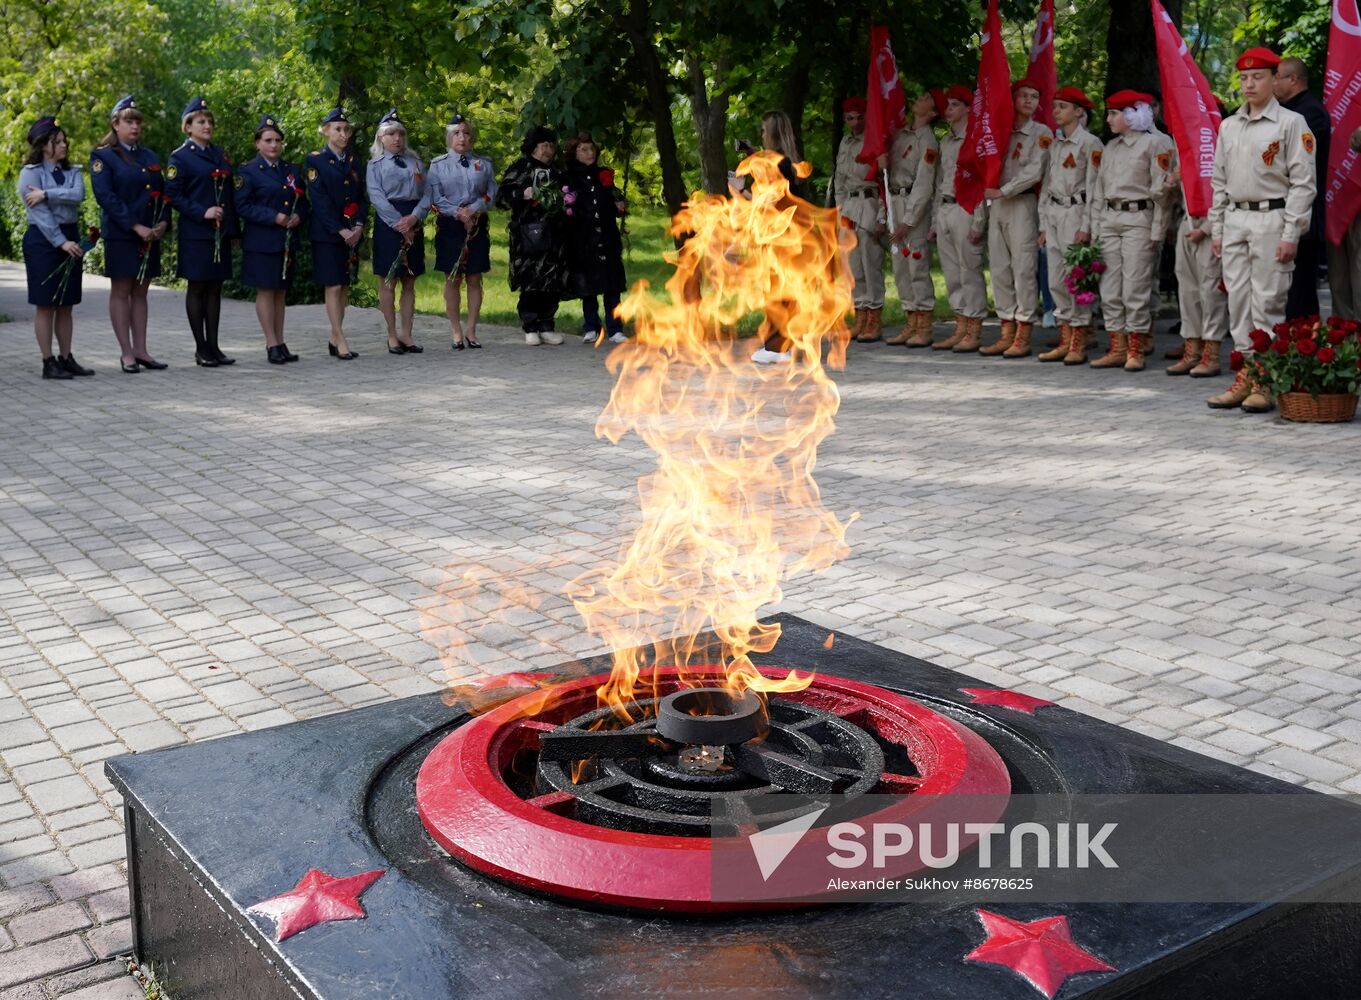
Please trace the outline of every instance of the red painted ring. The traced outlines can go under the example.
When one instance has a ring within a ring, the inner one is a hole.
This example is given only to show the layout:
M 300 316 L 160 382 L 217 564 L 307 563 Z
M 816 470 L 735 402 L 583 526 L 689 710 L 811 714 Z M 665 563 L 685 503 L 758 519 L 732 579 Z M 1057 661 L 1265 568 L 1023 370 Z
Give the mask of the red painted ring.
M 450 855 L 472 869 L 522 888 L 592 904 L 675 912 L 711 912 L 785 907 L 786 902 L 735 902 L 713 899 L 712 870 L 715 851 L 750 851 L 746 838 L 704 838 L 642 834 L 595 826 L 556 814 L 517 796 L 503 781 L 498 761 L 526 732 L 523 723 L 544 699 L 538 692 L 513 700 L 458 728 L 435 747 L 422 765 L 416 780 L 417 811 L 428 833 Z M 779 697 L 848 716 L 864 713 L 857 721 L 905 748 L 921 776 L 915 792 L 862 821 L 901 822 L 920 809 L 918 796 L 980 794 L 987 816 L 971 815 L 971 820 L 992 822 L 1001 816 L 1011 784 L 1006 765 L 980 735 L 911 699 L 875 686 L 819 674 L 808 689 Z M 596 689 L 609 677 L 598 675 L 556 685 L 549 713 L 556 724 L 596 708 Z M 656 670 L 657 695 L 708 680 L 701 667 L 688 669 L 684 686 L 675 667 Z M 763 674 L 778 679 L 788 671 L 763 668 Z

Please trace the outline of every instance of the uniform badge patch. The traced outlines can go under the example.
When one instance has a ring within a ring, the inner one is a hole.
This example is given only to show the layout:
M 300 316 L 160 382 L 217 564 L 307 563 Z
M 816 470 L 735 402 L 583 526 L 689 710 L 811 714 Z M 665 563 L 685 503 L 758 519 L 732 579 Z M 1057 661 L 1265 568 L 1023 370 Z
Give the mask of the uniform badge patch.
M 1161 169 L 1165 171 L 1169 170 L 1171 165 L 1171 156 L 1170 152 L 1158 153 L 1156 159 L 1158 164 Z
M 1075 158 L 1073 154 L 1069 153 L 1061 165 L 1066 168 L 1075 168 L 1076 164 Z
M 97 173 L 102 172 L 104 168 L 104 164 L 102 160 L 98 158 L 92 160 L 91 169 L 93 173 Z
M 1273 141 L 1262 154 L 1262 159 L 1265 165 L 1272 166 L 1276 157 L 1280 152 L 1280 141 Z
M 1315 151 L 1315 140 L 1313 134 L 1307 131 L 1302 134 L 1302 143 L 1306 152 L 1312 155 Z
M 176 178 L 178 174 L 178 168 L 172 164 L 166 168 L 165 174 L 167 178 L 172 180 Z
M 1051 146 L 1053 139 L 1047 135 L 1041 135 L 1038 140 L 1039 147 L 1046 150 Z
M 936 150 L 932 149 L 927 149 L 924 153 L 925 162 L 929 165 L 934 164 L 938 158 Z
M 236 189 L 241 189 L 244 185 L 244 178 L 240 175 L 236 175 L 234 178 L 234 185 Z
M 1017 161 L 1020 157 L 1022 152 L 1023 144 L 1018 142 L 1012 154 L 1012 159 Z
M 482 171 L 482 161 L 478 160 L 473 160 L 473 166 L 475 171 Z
M 307 172 L 308 180 L 311 181 L 315 181 L 318 176 L 318 170 L 314 167 L 309 167 Z
M 1091 161 L 1093 166 L 1100 167 L 1102 160 L 1102 150 L 1093 150 L 1091 154 Z

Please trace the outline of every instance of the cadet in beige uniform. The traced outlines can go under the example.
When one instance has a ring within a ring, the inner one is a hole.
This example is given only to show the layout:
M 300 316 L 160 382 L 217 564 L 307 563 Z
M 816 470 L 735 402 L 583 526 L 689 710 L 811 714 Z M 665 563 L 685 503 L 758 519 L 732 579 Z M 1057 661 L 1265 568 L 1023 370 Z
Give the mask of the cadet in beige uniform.
M 873 168 L 856 160 L 863 147 L 865 98 L 848 98 L 842 105 L 848 134 L 843 138 L 838 149 L 833 184 L 835 204 L 842 218 L 853 227 L 857 242 L 850 254 L 850 264 L 854 285 L 853 298 L 857 320 L 851 332 L 852 339 L 867 341 L 879 339 L 879 327 L 884 303 L 883 242 L 885 211 L 876 180 L 866 178 Z
M 1224 288 L 1221 261 L 1213 252 L 1208 216 L 1194 217 L 1185 212 L 1178 228 L 1176 246 L 1176 269 L 1183 349 L 1180 360 L 1167 369 L 1169 376 L 1187 374 L 1195 378 L 1218 376 L 1220 372 L 1221 344 L 1228 330 L 1227 296 Z M 1173 167 L 1167 179 L 1180 187 L 1181 177 L 1179 159 L 1174 149 Z
M 931 273 L 931 252 L 927 237 L 930 225 L 939 147 L 932 124 L 943 113 L 946 101 L 943 90 L 934 88 L 917 96 L 913 106 L 913 127 L 899 130 L 881 165 L 888 170 L 889 194 L 893 210 L 894 231 L 890 235 L 893 276 L 906 321 L 902 331 L 884 343 L 917 348 L 930 346 L 935 297 Z
M 1107 98 L 1107 123 L 1115 137 L 1103 149 L 1093 221 L 1106 265 L 1101 281 L 1102 310 L 1111 344 L 1106 354 L 1089 364 L 1094 368 L 1122 367 L 1128 371 L 1142 371 L 1145 366 L 1144 358 L 1152 345 L 1152 317 L 1150 308 L 1157 247 L 1161 244 L 1169 190 L 1165 178 L 1171 167 L 1172 146 L 1168 137 L 1154 129 L 1150 95 L 1124 89 Z
M 957 162 L 967 130 L 973 94 L 966 86 L 955 85 L 948 88 L 945 118 L 950 127 L 940 141 L 940 158 L 933 214 L 933 226 L 927 239 L 936 240 L 955 324 L 954 331 L 946 340 L 932 344 L 933 349 L 969 353 L 979 350 L 983 320 L 987 309 L 986 290 L 983 277 L 983 241 L 987 223 L 987 202 L 981 199 L 973 213 L 965 212 L 956 202 L 955 185 Z
M 1230 332 L 1238 351 L 1251 354 L 1250 332 L 1256 329 L 1268 331 L 1283 321 L 1298 242 L 1309 226 L 1316 187 L 1314 139 L 1301 115 L 1281 107 L 1272 94 L 1272 82 L 1280 58 L 1265 48 L 1246 51 L 1237 61 L 1244 104 L 1221 124 L 1212 177 L 1214 196 L 1210 219 L 1214 253 L 1221 257 L 1229 304 Z M 1275 406 L 1267 388 L 1253 385 L 1245 364 L 1228 391 L 1207 401 L 1212 408 L 1242 407 L 1247 412 L 1267 412 Z
M 1049 160 L 1039 202 L 1042 237 L 1046 247 L 1050 291 L 1055 303 L 1055 315 L 1060 331 L 1060 342 L 1055 348 L 1038 356 L 1041 362 L 1063 361 L 1068 365 L 1085 364 L 1087 337 L 1092 324 L 1092 304 L 1078 304 L 1063 282 L 1067 268 L 1062 257 L 1068 247 L 1076 243 L 1089 243 L 1091 238 L 1093 202 L 1104 144 L 1083 125 L 1086 112 L 1092 111 L 1092 101 L 1080 88 L 1063 86 L 1055 95 L 1055 116 L 1059 129 L 1048 152 Z
M 986 189 L 985 196 L 991 200 L 988 248 L 994 299 L 1002 330 L 997 341 L 981 349 L 980 354 L 1016 358 L 1029 356 L 1033 324 L 1039 319 L 1038 258 L 1039 219 L 1037 194 L 1043 182 L 1047 155 L 1054 138 L 1048 127 L 1032 119 L 1039 100 L 1039 88 L 1025 77 L 1012 84 L 1014 115 L 1013 127 L 1003 164 L 1000 188 Z
M 1358 212 L 1345 232 L 1340 244 L 1328 244 L 1329 280 L 1332 293 L 1333 314 L 1346 319 L 1361 319 L 1361 212 Z M 1361 129 L 1357 129 L 1349 139 L 1350 148 L 1361 152 Z M 1335 206 L 1329 211 L 1339 211 Z

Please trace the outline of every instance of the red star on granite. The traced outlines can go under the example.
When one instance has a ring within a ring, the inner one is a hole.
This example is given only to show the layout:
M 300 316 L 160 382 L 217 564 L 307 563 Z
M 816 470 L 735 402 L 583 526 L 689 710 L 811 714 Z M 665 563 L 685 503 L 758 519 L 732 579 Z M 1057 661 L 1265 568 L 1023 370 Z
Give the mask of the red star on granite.
M 966 688 L 960 690 L 971 698 L 973 704 L 998 706 L 1012 709 L 1028 714 L 1034 714 L 1035 709 L 1046 706 L 1052 706 L 1056 703 L 1018 692 L 1000 689 L 986 689 Z
M 966 960 L 1003 966 L 1013 970 L 1048 998 L 1053 998 L 1067 978 L 1078 973 L 1116 971 L 1113 967 L 1073 942 L 1066 916 L 1054 916 L 1029 922 L 1017 921 L 1002 915 L 980 909 L 975 911 L 988 935 L 985 941 L 966 956 Z
M 271 917 L 276 923 L 276 940 L 281 941 L 301 931 L 318 924 L 332 921 L 365 918 L 366 912 L 358 900 L 364 891 L 386 873 L 382 869 L 346 877 L 334 877 L 316 869 L 309 869 L 296 886 L 288 892 L 253 905 L 247 911 Z

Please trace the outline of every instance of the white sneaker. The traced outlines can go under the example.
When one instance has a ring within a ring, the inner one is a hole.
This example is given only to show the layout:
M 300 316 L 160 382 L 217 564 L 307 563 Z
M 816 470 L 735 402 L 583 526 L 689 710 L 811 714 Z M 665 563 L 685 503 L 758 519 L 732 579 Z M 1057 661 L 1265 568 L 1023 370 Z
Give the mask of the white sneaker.
M 582 343 L 589 345 L 593 345 L 597 339 L 597 333 L 592 331 L 584 331 L 582 335 Z
M 1042 321 L 1042 327 L 1046 329 L 1051 329 L 1055 328 L 1055 316 L 1053 311 L 1047 311 L 1043 314 Z
M 787 352 L 774 352 L 760 347 L 752 356 L 753 362 L 764 365 L 785 363 L 791 360 L 791 355 Z
M 538 336 L 541 338 L 542 343 L 555 346 L 563 344 L 564 341 L 562 336 L 552 331 L 541 331 Z
M 539 346 L 542 342 L 539 334 L 535 332 L 525 332 L 525 341 L 527 346 Z
M 629 338 L 626 334 L 621 331 L 614 334 L 609 338 L 611 343 L 619 344 L 627 342 Z

